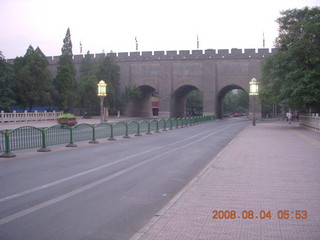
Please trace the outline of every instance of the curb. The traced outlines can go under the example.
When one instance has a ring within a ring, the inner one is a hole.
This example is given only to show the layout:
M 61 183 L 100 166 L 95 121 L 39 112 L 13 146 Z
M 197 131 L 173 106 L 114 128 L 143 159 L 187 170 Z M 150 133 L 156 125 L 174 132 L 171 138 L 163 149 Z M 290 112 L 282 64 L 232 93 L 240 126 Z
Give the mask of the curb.
M 236 141 L 242 132 L 252 126 L 248 126 L 239 132 L 234 139 L 233 139 L 205 166 L 193 179 L 174 196 L 166 205 L 162 208 L 139 230 L 128 240 L 140 240 L 144 235 L 144 234 L 152 228 L 154 224 L 156 224 L 160 217 L 177 202 L 184 193 L 188 191 L 190 187 L 194 185 L 204 174 L 211 166 L 213 163 L 217 162 L 220 157 L 224 154 L 233 143 L 235 141 Z

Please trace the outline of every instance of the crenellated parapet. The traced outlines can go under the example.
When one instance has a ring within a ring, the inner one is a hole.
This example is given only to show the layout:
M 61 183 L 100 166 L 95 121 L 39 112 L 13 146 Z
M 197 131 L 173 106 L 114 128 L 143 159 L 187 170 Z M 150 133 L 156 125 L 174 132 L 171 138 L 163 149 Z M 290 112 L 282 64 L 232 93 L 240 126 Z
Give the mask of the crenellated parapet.
M 93 62 L 98 63 L 102 62 L 106 56 L 112 56 L 118 64 L 129 62 L 141 62 L 164 61 L 172 61 L 179 60 L 177 61 L 189 60 L 193 61 L 210 60 L 235 60 L 252 59 L 261 60 L 275 53 L 277 49 L 270 49 L 266 48 L 258 49 L 240 49 L 234 48 L 230 50 L 228 49 L 217 49 L 219 50 L 212 49 L 200 50 L 158 51 L 129 52 L 123 52 L 115 53 L 111 52 L 106 54 L 105 53 L 91 54 L 89 55 Z M 47 58 L 49 65 L 48 67 L 51 73 L 52 77 L 56 76 L 57 72 L 57 68 L 59 63 L 60 56 L 48 56 Z M 82 61 L 86 55 L 79 54 L 73 56 L 73 61 L 76 71 L 76 78 L 80 80 L 80 73 L 79 69 Z M 8 59 L 7 62 L 12 64 L 14 63 L 14 59 Z
M 201 60 L 208 59 L 221 59 L 228 58 L 226 59 L 234 58 L 238 59 L 259 58 L 261 59 L 274 54 L 277 50 L 274 48 L 270 49 L 266 48 L 258 49 L 240 49 L 234 48 L 230 50 L 228 49 L 221 49 L 191 50 L 158 51 L 131 52 L 107 53 L 90 54 L 90 56 L 94 62 L 101 62 L 107 56 L 113 56 L 118 62 L 137 61 L 149 61 L 170 60 L 197 59 Z M 46 56 L 50 66 L 51 65 L 58 65 L 60 56 Z M 78 55 L 74 55 L 73 58 L 74 64 L 80 64 L 83 59 L 85 55 L 80 54 Z M 5 61 L 13 65 L 14 59 L 8 59 Z
M 134 60 L 142 61 L 146 61 L 173 60 L 181 60 L 185 59 L 196 60 L 196 59 L 203 60 L 207 59 L 242 58 L 248 59 L 249 58 L 262 58 L 275 54 L 276 49 L 243 49 L 245 50 L 239 49 L 230 49 L 232 50 L 224 49 L 220 50 L 210 49 L 205 50 L 196 50 L 188 51 L 190 50 L 170 51 L 138 52 L 122 53 L 118 53 L 116 56 L 118 62 L 127 61 L 136 61 Z
M 201 60 L 210 59 L 225 59 L 223 58 L 231 59 L 229 58 L 242 59 L 257 58 L 261 59 L 274 54 L 277 50 L 275 48 L 271 49 L 266 48 L 258 49 L 240 49 L 234 48 L 230 50 L 228 49 L 219 49 L 195 50 L 165 51 L 154 51 L 134 52 L 104 53 L 94 54 L 90 54 L 90 56 L 94 62 L 101 62 L 107 56 L 113 56 L 118 62 L 137 61 L 146 61 L 173 60 L 188 60 L 197 59 Z M 59 56 L 55 56 L 51 57 L 47 57 L 50 65 L 57 65 L 59 61 Z M 85 55 L 74 55 L 73 58 L 75 64 L 80 64 L 83 59 Z
M 236 58 L 240 59 L 257 58 L 264 58 L 268 56 L 272 55 L 276 52 L 275 48 L 270 49 L 266 48 L 256 49 L 240 49 L 235 48 L 231 49 L 221 49 L 191 50 L 158 51 L 131 52 L 107 53 L 89 54 L 94 62 L 101 62 L 107 56 L 113 56 L 118 62 L 135 61 L 149 61 L 170 60 L 197 59 L 203 60 L 206 59 L 213 59 Z M 58 65 L 60 56 L 47 56 L 47 59 L 50 65 Z M 75 64 L 80 64 L 83 59 L 85 55 L 80 54 L 73 56 L 73 60 Z M 13 64 L 14 59 L 7 59 L 7 62 Z

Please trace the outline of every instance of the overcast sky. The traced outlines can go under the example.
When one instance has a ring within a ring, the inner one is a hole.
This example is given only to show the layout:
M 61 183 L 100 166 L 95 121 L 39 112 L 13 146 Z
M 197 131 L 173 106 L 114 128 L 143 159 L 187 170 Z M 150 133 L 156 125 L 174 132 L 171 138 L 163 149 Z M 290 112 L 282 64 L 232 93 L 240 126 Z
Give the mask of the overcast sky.
M 136 47 L 135 37 L 137 36 L 139 51 L 193 50 L 197 48 L 197 34 L 199 41 L 199 49 L 263 48 L 263 32 L 265 36 L 265 48 L 273 48 L 274 41 L 278 33 L 278 26 L 275 21 L 280 15 L 280 11 L 295 8 L 320 6 L 320 0 L 89 0 L 0 0 L 0 50 L 7 59 L 13 58 L 24 55 L 29 45 L 31 44 L 35 49 L 38 45 L 46 56 L 57 56 L 61 54 L 61 49 L 67 28 L 70 28 L 74 54 L 80 54 L 80 41 L 82 45 L 82 53 L 86 53 L 88 50 L 92 53 L 111 52 L 134 52 Z

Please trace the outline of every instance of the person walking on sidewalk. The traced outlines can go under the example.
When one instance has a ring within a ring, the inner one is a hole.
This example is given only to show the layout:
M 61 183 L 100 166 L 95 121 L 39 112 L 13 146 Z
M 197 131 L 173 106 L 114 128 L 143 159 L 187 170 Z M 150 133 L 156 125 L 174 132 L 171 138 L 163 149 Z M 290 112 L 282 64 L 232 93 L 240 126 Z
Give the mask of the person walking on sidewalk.
M 290 111 L 286 113 L 287 120 L 289 123 L 290 124 L 291 124 L 292 114 Z

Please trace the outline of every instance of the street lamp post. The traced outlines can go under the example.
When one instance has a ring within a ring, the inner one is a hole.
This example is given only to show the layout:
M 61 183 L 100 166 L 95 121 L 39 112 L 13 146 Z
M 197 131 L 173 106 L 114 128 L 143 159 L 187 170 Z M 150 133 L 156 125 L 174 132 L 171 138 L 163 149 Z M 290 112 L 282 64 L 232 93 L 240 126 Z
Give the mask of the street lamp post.
M 98 86 L 98 94 L 97 94 L 100 99 L 100 121 L 103 122 L 104 120 L 104 114 L 103 103 L 104 99 L 107 95 L 106 90 L 107 85 L 103 80 L 99 80 L 101 81 L 97 84 Z
M 258 91 L 259 83 L 255 78 L 251 78 L 253 79 L 249 82 L 250 86 L 250 91 L 249 95 L 253 96 L 253 112 L 252 125 L 255 126 L 256 116 L 255 117 L 256 105 L 255 107 L 256 103 L 255 103 L 256 101 L 255 96 L 259 95 L 258 94 Z

